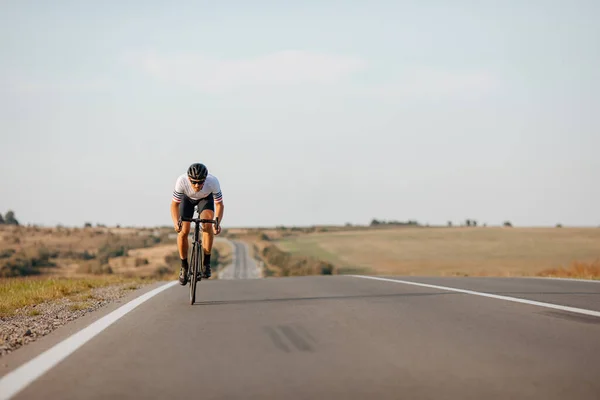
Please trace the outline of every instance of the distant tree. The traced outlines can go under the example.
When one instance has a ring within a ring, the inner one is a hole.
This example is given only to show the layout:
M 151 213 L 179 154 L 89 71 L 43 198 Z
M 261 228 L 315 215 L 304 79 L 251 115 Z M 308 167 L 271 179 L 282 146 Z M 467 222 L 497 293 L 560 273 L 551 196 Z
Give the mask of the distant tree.
M 90 222 L 85 222 L 84 227 L 85 228 L 90 228 L 92 227 L 92 223 Z
M 473 220 L 472 223 L 472 225 L 476 227 L 477 225 L 477 221 Z
M 469 219 L 466 220 L 466 225 L 469 226 L 471 226 L 471 220 Z
M 265 233 L 261 233 L 260 238 L 261 240 L 270 241 L 270 237 Z
M 505 221 L 503 225 L 506 227 L 512 227 L 512 225 L 510 221 Z
M 6 224 L 15 225 L 19 225 L 19 223 L 15 216 L 14 212 L 11 210 L 9 210 L 5 215 L 5 222 Z
M 452 222 L 450 221 L 447 222 L 448 227 L 452 227 Z
M 0 224 L 5 224 L 4 218 L 3 217 L 1 213 L 0 215 Z
M 561 223 L 557 223 L 559 224 L 556 224 L 556 228 L 562 228 L 562 224 Z
M 373 219 L 370 224 L 372 226 L 381 224 L 380 223 L 377 219 Z

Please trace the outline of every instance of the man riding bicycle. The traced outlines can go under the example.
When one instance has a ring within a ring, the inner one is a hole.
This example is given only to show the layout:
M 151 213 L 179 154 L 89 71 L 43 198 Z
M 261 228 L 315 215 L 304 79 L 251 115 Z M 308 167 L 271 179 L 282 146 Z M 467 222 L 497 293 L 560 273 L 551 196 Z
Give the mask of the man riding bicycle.
M 188 237 L 190 230 L 190 222 L 193 217 L 195 205 L 197 206 L 199 217 L 203 219 L 214 219 L 215 207 L 219 223 L 217 227 L 213 224 L 209 227 L 203 224 L 203 236 L 202 240 L 204 251 L 205 278 L 209 278 L 211 274 L 210 259 L 214 234 L 218 235 L 221 231 L 220 223 L 223 217 L 224 205 L 219 181 L 216 177 L 208 173 L 206 166 L 201 163 L 193 163 L 188 169 L 186 174 L 182 174 L 177 178 L 171 204 L 171 214 L 175 230 L 178 234 L 177 242 L 181 263 L 179 281 L 181 285 L 187 285 L 188 257 Z

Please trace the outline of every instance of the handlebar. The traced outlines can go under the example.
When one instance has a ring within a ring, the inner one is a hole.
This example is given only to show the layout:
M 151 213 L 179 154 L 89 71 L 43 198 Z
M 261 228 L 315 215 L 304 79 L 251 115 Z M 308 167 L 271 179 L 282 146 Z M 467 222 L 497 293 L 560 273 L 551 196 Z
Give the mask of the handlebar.
M 192 222 L 193 222 L 197 224 L 200 223 L 210 223 L 215 224 L 218 229 L 219 225 L 219 222 L 218 217 L 214 219 L 207 219 L 193 218 L 189 221 Z M 178 225 L 179 229 L 181 229 L 182 223 L 182 218 L 180 217 L 178 221 Z
M 205 219 L 193 218 L 192 217 L 191 222 L 200 223 L 212 223 L 218 225 L 218 218 L 214 219 Z

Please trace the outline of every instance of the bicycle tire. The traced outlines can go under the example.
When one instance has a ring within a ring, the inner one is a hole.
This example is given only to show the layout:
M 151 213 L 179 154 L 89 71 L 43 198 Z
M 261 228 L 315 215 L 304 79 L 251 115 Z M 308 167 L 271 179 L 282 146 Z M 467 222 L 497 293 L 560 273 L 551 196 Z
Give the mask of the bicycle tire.
M 199 278 L 201 281 L 204 277 L 205 279 L 205 269 L 203 261 L 204 259 L 204 251 L 201 246 L 201 250 L 199 253 L 199 261 L 200 259 L 198 271 Z
M 198 274 L 198 248 L 195 242 L 193 246 L 191 260 L 192 262 L 190 266 L 191 270 L 190 285 L 190 305 L 193 305 L 195 301 L 196 291 L 197 278 Z

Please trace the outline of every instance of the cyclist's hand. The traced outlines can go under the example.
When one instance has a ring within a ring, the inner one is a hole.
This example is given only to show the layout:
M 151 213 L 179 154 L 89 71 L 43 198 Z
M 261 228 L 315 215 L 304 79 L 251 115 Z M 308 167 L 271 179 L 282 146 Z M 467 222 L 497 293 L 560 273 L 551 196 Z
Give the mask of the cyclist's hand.
M 220 224 L 218 225 L 213 225 L 213 230 L 215 235 L 219 235 L 221 231 L 221 227 Z
M 174 224 L 174 228 L 177 233 L 179 233 L 181 230 L 181 224 L 182 226 L 181 222 L 177 222 L 179 223 Z

